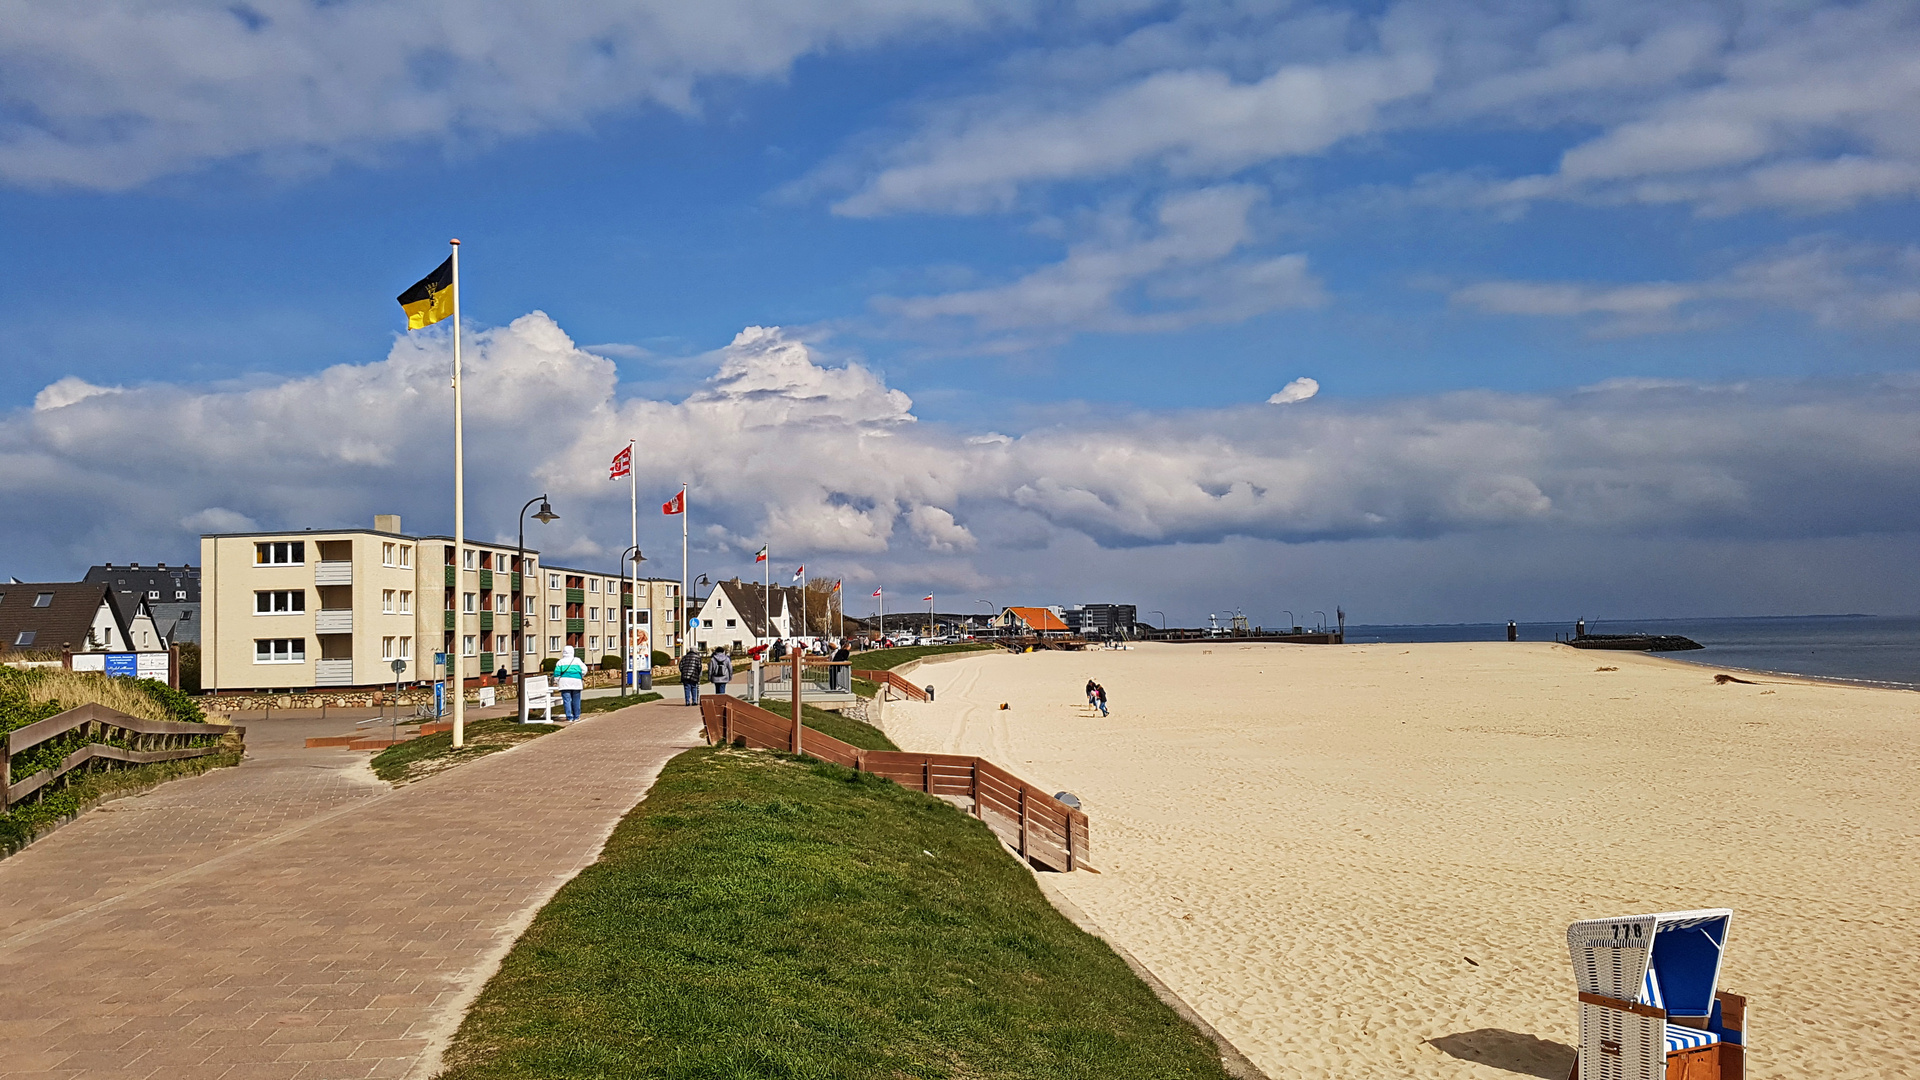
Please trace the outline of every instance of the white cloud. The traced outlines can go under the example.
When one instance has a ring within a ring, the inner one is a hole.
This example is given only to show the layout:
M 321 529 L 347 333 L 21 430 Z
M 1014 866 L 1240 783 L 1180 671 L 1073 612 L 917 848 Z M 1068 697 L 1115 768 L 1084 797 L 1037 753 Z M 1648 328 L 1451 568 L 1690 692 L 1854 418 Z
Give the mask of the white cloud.
M 1207 323 L 1234 322 L 1274 310 L 1319 306 L 1326 296 L 1302 254 L 1263 256 L 1242 253 L 1255 236 L 1249 216 L 1263 194 L 1249 185 L 1223 185 L 1168 196 L 1154 208 L 1151 225 L 1142 225 L 1125 209 L 1108 212 L 1095 221 L 1094 236 L 1071 245 L 1064 259 L 1004 285 L 918 297 L 875 299 L 875 310 L 909 324 L 961 319 L 979 331 L 1055 334 L 1075 331 L 1164 332 Z
M 1699 282 L 1656 282 L 1607 285 L 1565 282 L 1494 281 L 1477 283 L 1453 291 L 1449 300 L 1456 305 L 1492 314 L 1550 317 L 1597 317 L 1596 332 L 1611 335 L 1673 331 L 1710 325 L 1732 309 L 1759 306 L 1800 311 L 1827 325 L 1852 326 L 1920 321 L 1920 249 L 1844 243 L 1823 237 L 1810 236 Z
M 0 0 L 0 177 L 16 182 L 119 190 L 218 160 L 247 157 L 275 170 L 303 170 L 377 155 L 391 144 L 422 141 L 453 147 L 548 130 L 578 128 L 612 109 L 643 103 L 696 112 L 698 84 L 711 78 L 780 79 L 801 56 L 838 48 L 862 48 L 903 36 L 972 30 L 1024 18 L 1019 0 L 856 0 L 824 5 L 795 0 L 580 0 L 559 10 L 531 0 L 416 0 L 399 4 L 378 0 L 253 0 L 229 5 L 179 0 Z
M 539 313 L 471 334 L 467 403 L 470 535 L 508 542 L 520 503 L 545 489 L 563 518 L 528 535 L 543 550 L 607 554 L 626 544 L 626 485 L 607 481 L 604 463 L 630 436 L 649 506 L 689 482 L 694 529 L 709 550 L 749 550 L 769 541 L 782 557 L 883 567 L 935 553 L 991 577 L 1011 552 L 1047 550 L 1080 537 L 1107 548 L 1217 542 L 1237 536 L 1292 542 L 1491 534 L 1524 527 L 1548 536 L 1832 537 L 1920 530 L 1920 384 L 1904 383 L 1711 386 L 1612 383 L 1562 395 L 1463 393 L 1405 400 L 1328 402 L 1309 411 L 1254 406 L 1108 417 L 997 437 L 914 422 L 909 399 L 860 365 L 828 366 L 814 349 L 773 328 L 750 328 L 712 357 L 715 375 L 682 402 L 622 397 L 611 362 L 578 349 L 550 319 Z M 332 527 L 398 511 L 415 531 L 445 531 L 450 523 L 446 339 L 429 331 L 399 339 L 386 359 L 244 390 L 161 385 L 0 417 L 0 501 L 40 510 L 0 519 L 0 550 L 70 553 L 81 565 L 127 549 L 190 549 L 194 529 Z M 168 431 L 165 454 L 101 455 L 136 430 Z M 675 522 L 647 511 L 643 539 L 658 567 Z
M 1317 395 L 1320 388 L 1318 381 L 1308 377 L 1298 377 L 1287 384 L 1279 391 L 1269 397 L 1266 402 L 1275 405 L 1287 405 L 1307 400 Z
M 33 406 L 35 410 L 57 409 L 100 395 L 122 393 L 124 388 L 96 386 L 76 376 L 66 376 L 45 387 L 35 395 Z

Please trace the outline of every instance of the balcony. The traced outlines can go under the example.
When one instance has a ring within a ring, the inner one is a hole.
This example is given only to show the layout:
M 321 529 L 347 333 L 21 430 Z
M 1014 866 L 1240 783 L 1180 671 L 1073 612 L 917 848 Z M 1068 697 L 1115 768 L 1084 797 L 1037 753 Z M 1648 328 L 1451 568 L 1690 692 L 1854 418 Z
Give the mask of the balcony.
M 525 616 L 515 613 L 510 616 L 510 630 L 515 633 L 523 632 Z
M 444 629 L 448 631 L 456 630 L 457 625 L 457 615 L 453 610 L 444 611 Z
M 318 561 L 315 565 L 314 582 L 316 586 L 352 585 L 353 581 L 352 564 L 350 560 Z
M 494 669 L 494 654 L 490 652 L 484 652 L 480 654 L 480 673 L 483 675 L 491 674 Z
M 451 566 L 445 566 L 445 586 L 448 588 L 455 588 L 457 583 L 457 571 L 455 567 Z
M 323 659 L 315 661 L 315 675 L 314 686 L 347 686 L 354 685 L 353 670 L 353 663 L 351 659 Z
M 582 618 L 570 618 L 565 620 L 566 633 L 584 633 L 586 620 Z
M 567 603 L 572 603 L 585 604 L 585 590 L 582 588 L 569 588 L 565 590 L 565 599 Z
M 491 612 L 484 611 L 478 614 L 480 622 L 479 626 L 481 633 L 491 633 L 494 628 L 494 614 Z
M 353 629 L 353 613 L 351 609 L 322 609 L 315 613 L 315 633 L 320 634 L 332 634 L 351 633 Z
M 491 591 L 493 587 L 493 570 L 483 568 L 478 571 L 479 575 L 479 587 L 481 591 Z
M 522 574 L 518 572 L 513 572 L 510 578 L 510 591 L 514 593 L 519 593 L 523 591 Z

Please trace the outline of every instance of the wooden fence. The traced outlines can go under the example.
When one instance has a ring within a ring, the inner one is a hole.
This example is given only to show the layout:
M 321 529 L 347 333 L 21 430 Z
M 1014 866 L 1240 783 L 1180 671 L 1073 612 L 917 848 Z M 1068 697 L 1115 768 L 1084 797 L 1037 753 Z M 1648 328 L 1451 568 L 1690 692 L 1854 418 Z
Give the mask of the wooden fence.
M 245 728 L 197 723 L 145 720 L 96 704 L 86 704 L 0 735 L 0 793 L 0 812 L 59 777 L 95 759 L 145 764 L 198 757 L 220 752 L 221 737 L 234 732 L 244 737 Z M 12 758 L 77 732 L 88 740 L 58 761 L 21 778 L 12 777 Z M 207 745 L 189 745 L 200 739 L 211 740 Z
M 1084 865 L 1091 847 L 1087 816 L 981 757 L 861 749 L 803 725 L 799 752 L 937 796 L 967 798 L 971 812 L 1021 855 L 1046 869 L 1069 872 Z M 793 751 L 794 728 L 791 720 L 732 697 L 708 696 L 701 700 L 708 741 L 716 745 L 741 744 L 749 747 Z
M 908 698 L 925 702 L 929 697 L 924 688 L 913 684 L 904 677 L 891 670 L 856 669 L 853 670 L 853 677 L 875 684 L 884 688 L 892 688 Z

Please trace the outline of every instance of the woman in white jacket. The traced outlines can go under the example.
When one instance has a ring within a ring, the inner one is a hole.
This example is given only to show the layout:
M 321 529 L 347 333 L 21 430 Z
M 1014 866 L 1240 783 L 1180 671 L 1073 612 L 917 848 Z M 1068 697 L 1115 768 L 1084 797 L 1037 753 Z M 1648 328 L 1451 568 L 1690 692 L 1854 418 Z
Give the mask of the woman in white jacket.
M 585 666 L 575 655 L 574 647 L 566 646 L 553 672 L 554 685 L 561 695 L 566 722 L 578 721 L 581 713 L 581 699 L 584 686 Z

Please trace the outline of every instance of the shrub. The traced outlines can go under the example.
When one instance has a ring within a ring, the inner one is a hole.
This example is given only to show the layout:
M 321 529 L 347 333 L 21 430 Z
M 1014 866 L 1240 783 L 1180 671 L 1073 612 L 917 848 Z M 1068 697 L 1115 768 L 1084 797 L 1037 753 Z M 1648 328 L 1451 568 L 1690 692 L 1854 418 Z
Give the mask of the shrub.
M 540 671 L 545 674 L 551 674 L 557 666 L 557 658 L 549 657 L 542 661 Z
M 675 660 L 667 651 L 655 650 L 652 654 L 652 664 L 655 669 L 668 668 L 674 667 Z
M 604 654 L 600 662 L 599 666 L 601 670 L 621 670 L 623 666 L 622 658 L 616 654 Z
M 179 686 L 182 691 L 195 694 L 201 692 L 201 648 L 198 642 L 183 642 L 178 644 L 179 667 Z

